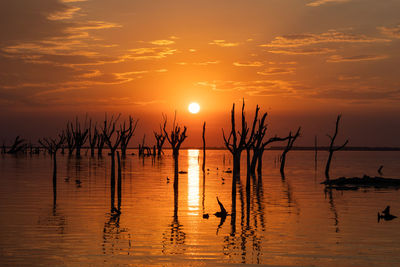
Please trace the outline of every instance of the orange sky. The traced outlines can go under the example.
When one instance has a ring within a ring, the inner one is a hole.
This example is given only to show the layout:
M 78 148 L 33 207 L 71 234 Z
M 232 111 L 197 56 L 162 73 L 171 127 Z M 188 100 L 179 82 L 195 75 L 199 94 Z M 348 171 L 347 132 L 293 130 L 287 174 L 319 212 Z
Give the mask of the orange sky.
M 0 137 L 8 139 L 17 133 L 34 139 L 43 135 L 55 133 L 67 119 L 87 113 L 100 120 L 105 112 L 121 112 L 141 119 L 135 143 L 145 132 L 150 139 L 151 130 L 156 128 L 164 111 L 171 119 L 176 109 L 180 121 L 189 126 L 187 145 L 199 145 L 202 121 L 208 121 L 210 145 L 221 146 L 221 127 L 226 127 L 232 103 L 246 99 L 249 114 L 253 113 L 257 103 L 270 114 L 270 134 L 283 133 L 303 125 L 304 133 L 301 143 L 311 145 L 315 135 L 320 136 L 322 143 L 326 133 L 332 130 L 337 112 L 343 114 L 343 135 L 349 136 L 351 145 L 400 146 L 397 137 L 400 133 L 399 121 L 400 79 L 399 63 L 400 33 L 400 0 L 255 0 L 187 1 L 79 0 L 8 0 L 0 2 L 0 121 L 3 126 Z M 187 105 L 193 101 L 198 102 L 203 110 L 197 115 L 187 113 Z

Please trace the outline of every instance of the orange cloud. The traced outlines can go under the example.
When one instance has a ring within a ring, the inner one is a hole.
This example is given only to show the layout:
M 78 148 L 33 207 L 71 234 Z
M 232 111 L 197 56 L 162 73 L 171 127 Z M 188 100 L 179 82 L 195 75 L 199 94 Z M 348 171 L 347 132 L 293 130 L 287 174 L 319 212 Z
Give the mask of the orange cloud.
M 390 40 L 379 38 L 369 37 L 365 35 L 361 34 L 356 34 L 340 32 L 336 30 L 330 30 L 324 33 L 316 34 L 310 33 L 285 35 L 276 37 L 270 43 L 259 45 L 262 47 L 279 48 L 298 47 L 319 44 L 344 43 L 370 43 L 385 42 L 389 42 Z
M 47 19 L 52 20 L 63 20 L 70 19 L 81 9 L 78 7 L 70 7 L 63 11 L 59 11 L 51 14 L 47 17 Z
M 269 68 L 262 71 L 256 73 L 258 74 L 261 75 L 273 75 L 286 74 L 290 74 L 294 73 L 295 69 L 296 68 Z
M 307 4 L 306 5 L 306 6 L 310 6 L 315 7 L 323 5 L 329 3 L 342 3 L 352 1 L 350 0 L 316 0 L 311 2 Z
M 314 55 L 331 53 L 336 51 L 335 49 L 325 48 L 314 48 L 294 49 L 290 48 L 288 49 L 282 49 L 266 50 L 270 53 L 277 54 L 296 55 Z
M 366 61 L 379 60 L 387 58 L 389 56 L 383 55 L 362 55 L 350 56 L 332 55 L 327 60 L 327 62 L 332 62 L 336 63 L 341 62 L 351 62 Z
M 258 61 L 253 61 L 255 62 L 234 62 L 233 64 L 234 66 L 243 67 L 259 67 L 264 65 L 263 63 Z
M 163 46 L 168 45 L 174 44 L 175 42 L 176 41 L 168 40 L 153 40 L 155 41 L 151 41 L 150 44 Z
M 216 45 L 222 47 L 235 47 L 239 45 L 239 43 L 236 43 L 228 42 L 225 40 L 214 40 L 208 44 L 212 45 Z
M 392 27 L 378 27 L 379 30 L 380 28 L 381 33 L 391 38 L 395 38 L 399 39 L 400 37 L 400 23 L 399 25 Z

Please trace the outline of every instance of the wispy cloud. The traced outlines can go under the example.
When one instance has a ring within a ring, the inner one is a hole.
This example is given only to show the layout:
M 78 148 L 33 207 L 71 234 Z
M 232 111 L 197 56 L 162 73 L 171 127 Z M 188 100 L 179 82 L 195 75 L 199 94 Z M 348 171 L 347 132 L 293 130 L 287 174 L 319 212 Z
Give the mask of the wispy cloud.
M 47 18 L 47 19 L 52 20 L 63 20 L 70 19 L 81 9 L 78 7 L 70 7 L 63 11 L 58 11 L 49 15 Z
M 163 46 L 167 45 L 171 45 L 175 43 L 176 42 L 172 40 L 168 40 L 164 39 L 166 40 L 156 40 L 149 42 L 150 44 Z
M 233 64 L 234 66 L 243 67 L 260 67 L 264 65 L 262 62 L 256 61 L 252 61 L 254 62 L 234 62 Z
M 292 92 L 293 87 L 291 82 L 280 80 L 252 80 L 250 81 L 203 81 L 195 83 L 197 86 L 201 86 L 208 87 L 215 91 L 227 92 L 232 91 L 243 91 L 250 95 L 269 95 L 284 94 Z
M 138 48 L 130 49 L 128 54 L 124 56 L 125 59 L 138 60 L 159 59 L 161 59 L 174 54 L 179 50 L 166 47 L 145 47 L 143 48 Z
M 277 75 L 286 74 L 290 74 L 294 73 L 295 69 L 296 68 L 269 68 L 262 71 L 257 72 L 257 74 L 262 75 Z
M 352 1 L 350 0 L 315 0 L 305 5 L 315 7 L 323 5 L 329 3 L 342 3 Z
M 389 56 L 383 55 L 363 55 L 347 56 L 335 55 L 331 55 L 327 60 L 327 62 L 331 62 L 335 63 L 342 62 L 349 62 L 368 61 L 379 60 L 387 58 Z
M 384 42 L 388 42 L 391 40 L 386 39 L 371 37 L 361 34 L 354 34 L 350 33 L 340 32 L 336 30 L 330 30 L 323 33 L 317 34 L 311 33 L 297 34 L 285 35 L 276 37 L 269 43 L 260 45 L 261 47 L 278 48 L 283 48 L 298 47 L 319 44 L 344 43 L 371 43 Z
M 383 34 L 391 38 L 395 38 L 399 39 L 400 37 L 400 24 L 397 25 L 393 27 L 378 27 L 378 28 L 381 32 Z
M 228 42 L 225 40 L 212 40 L 214 41 L 208 43 L 211 45 L 216 45 L 222 47 L 235 47 L 239 45 L 239 43 L 235 42 Z
M 295 55 L 315 55 L 331 53 L 336 52 L 336 50 L 335 49 L 325 48 L 300 48 L 302 49 L 296 48 L 297 49 L 289 48 L 283 48 L 285 49 L 280 49 L 266 50 L 269 52 L 275 54 Z

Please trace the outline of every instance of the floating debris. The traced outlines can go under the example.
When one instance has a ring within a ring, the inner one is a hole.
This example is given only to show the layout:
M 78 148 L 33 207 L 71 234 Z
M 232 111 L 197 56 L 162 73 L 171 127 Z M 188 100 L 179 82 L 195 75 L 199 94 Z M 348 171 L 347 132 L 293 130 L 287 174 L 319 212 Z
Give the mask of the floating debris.
M 350 178 L 342 177 L 336 179 L 325 181 L 321 183 L 333 188 L 337 187 L 341 190 L 346 187 L 352 188 L 359 187 L 366 187 L 383 188 L 392 187 L 396 188 L 400 188 L 400 179 L 394 178 L 372 177 L 365 175 L 362 178 L 358 177 L 354 177 Z

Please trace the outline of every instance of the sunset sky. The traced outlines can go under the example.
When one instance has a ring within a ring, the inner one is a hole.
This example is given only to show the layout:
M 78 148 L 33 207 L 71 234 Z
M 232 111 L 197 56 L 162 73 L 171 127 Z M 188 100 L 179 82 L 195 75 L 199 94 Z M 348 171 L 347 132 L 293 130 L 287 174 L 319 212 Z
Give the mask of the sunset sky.
M 157 128 L 164 112 L 172 120 L 174 110 L 178 115 L 178 120 L 188 126 L 188 145 L 200 145 L 202 121 L 207 121 L 209 145 L 222 146 L 221 127 L 228 127 L 229 114 L 233 101 L 239 105 L 242 98 L 246 100 L 247 114 L 251 116 L 257 103 L 269 114 L 270 134 L 284 134 L 302 125 L 303 136 L 298 145 L 312 145 L 316 134 L 322 145 L 327 145 L 326 133 L 332 132 L 337 113 L 344 114 L 340 138 L 350 138 L 349 145 L 400 146 L 400 8 L 400 0 L 207 0 L 199 1 L 177 0 L 2 0 L 0 6 L 0 138 L 7 140 L 18 134 L 34 140 L 39 137 L 56 133 L 67 121 L 77 115 L 84 119 L 85 113 L 101 121 L 105 112 L 128 114 L 140 119 L 134 144 L 146 133 L 150 142 L 154 142 L 150 131 Z M 186 110 L 189 102 L 198 102 L 201 107 L 200 113 L 193 115 Z

